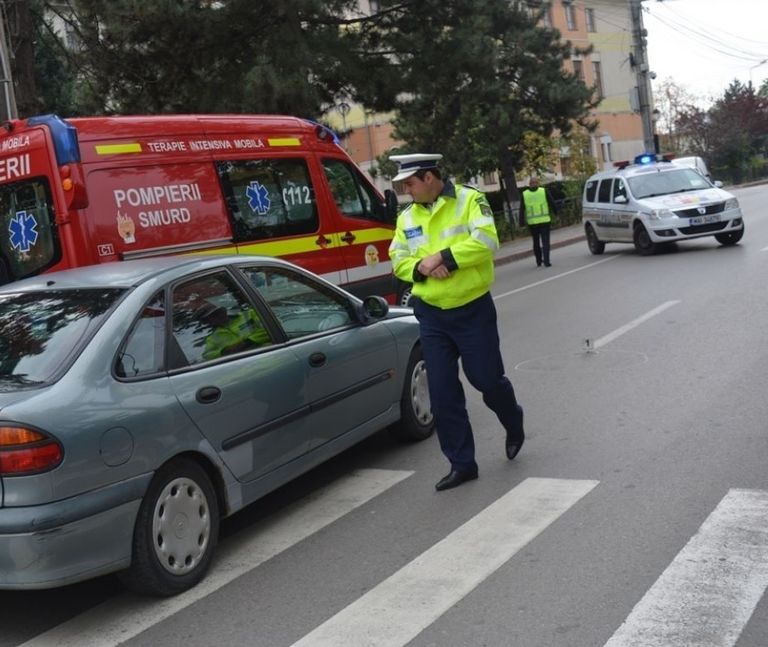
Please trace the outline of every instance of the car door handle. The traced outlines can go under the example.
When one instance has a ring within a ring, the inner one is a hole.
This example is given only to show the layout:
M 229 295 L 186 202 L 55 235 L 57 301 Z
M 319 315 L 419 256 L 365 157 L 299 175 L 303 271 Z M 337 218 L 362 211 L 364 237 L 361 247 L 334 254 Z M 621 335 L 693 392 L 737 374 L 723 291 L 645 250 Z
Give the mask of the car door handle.
M 202 404 L 209 404 L 217 402 L 221 397 L 221 391 L 218 387 L 212 386 L 206 386 L 198 390 L 196 394 L 196 400 Z
M 315 367 L 319 367 L 325 364 L 327 358 L 325 354 L 320 352 L 314 352 L 309 357 L 309 362 L 310 366 Z

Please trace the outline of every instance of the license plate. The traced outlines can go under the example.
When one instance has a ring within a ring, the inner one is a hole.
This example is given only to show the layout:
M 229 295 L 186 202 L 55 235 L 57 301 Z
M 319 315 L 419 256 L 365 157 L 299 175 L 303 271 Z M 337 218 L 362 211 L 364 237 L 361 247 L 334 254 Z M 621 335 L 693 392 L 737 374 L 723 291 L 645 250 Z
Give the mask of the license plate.
M 705 216 L 694 217 L 690 218 L 689 224 L 692 226 L 712 223 L 720 221 L 720 215 L 703 215 Z

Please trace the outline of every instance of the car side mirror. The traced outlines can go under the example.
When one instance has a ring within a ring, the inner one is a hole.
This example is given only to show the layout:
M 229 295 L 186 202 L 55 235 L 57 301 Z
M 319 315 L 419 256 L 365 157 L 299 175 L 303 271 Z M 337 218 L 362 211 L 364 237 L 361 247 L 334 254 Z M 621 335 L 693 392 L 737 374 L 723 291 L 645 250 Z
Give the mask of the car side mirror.
M 722 188 L 723 184 L 723 182 L 721 181 L 717 180 L 712 182 L 712 184 L 717 188 Z
M 628 200 L 626 196 L 620 195 L 615 197 L 614 198 L 613 202 L 619 204 L 627 204 Z
M 361 314 L 364 323 L 368 323 L 382 319 L 388 314 L 389 309 L 389 305 L 383 297 L 375 295 L 371 295 L 364 298 L 362 302 Z

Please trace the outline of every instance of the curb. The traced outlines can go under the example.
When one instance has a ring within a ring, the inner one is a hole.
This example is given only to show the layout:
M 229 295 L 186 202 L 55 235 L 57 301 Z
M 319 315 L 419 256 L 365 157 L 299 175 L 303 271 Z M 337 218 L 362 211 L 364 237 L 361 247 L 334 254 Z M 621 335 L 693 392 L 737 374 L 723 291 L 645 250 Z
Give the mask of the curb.
M 513 252 L 507 255 L 502 255 L 494 259 L 494 265 L 497 266 L 504 265 L 525 258 L 533 256 L 533 250 L 531 247 L 530 249 Z M 577 236 L 550 243 L 550 248 L 553 249 L 581 242 L 586 240 L 586 236 L 582 234 Z

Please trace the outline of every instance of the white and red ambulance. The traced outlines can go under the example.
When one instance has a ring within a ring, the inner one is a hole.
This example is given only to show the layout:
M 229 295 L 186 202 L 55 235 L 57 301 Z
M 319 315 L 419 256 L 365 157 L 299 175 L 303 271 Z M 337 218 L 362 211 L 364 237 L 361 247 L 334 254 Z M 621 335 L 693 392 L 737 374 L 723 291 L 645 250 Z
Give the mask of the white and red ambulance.
M 393 234 L 397 200 L 390 190 L 383 197 L 347 155 L 330 130 L 314 122 L 286 116 L 242 115 L 128 116 L 61 119 L 53 114 L 6 122 L 0 130 L 0 284 L 51 270 L 147 256 L 186 253 L 242 253 L 280 256 L 297 263 L 360 295 L 376 293 L 395 299 L 395 284 L 387 251 Z

